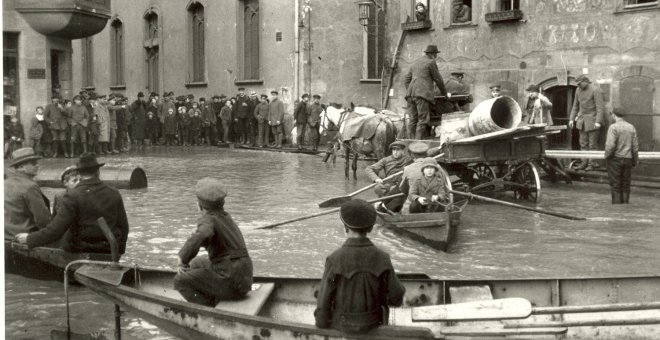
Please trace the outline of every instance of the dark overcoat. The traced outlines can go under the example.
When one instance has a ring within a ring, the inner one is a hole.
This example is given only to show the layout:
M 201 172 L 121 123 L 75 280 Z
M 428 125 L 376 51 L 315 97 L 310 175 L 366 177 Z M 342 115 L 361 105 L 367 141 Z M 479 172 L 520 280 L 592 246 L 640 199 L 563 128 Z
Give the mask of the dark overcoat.
M 434 83 L 439 88 L 442 95 L 446 95 L 446 92 L 443 80 L 439 72 L 435 60 L 427 56 L 422 56 L 412 64 L 408 72 L 404 77 L 404 82 L 407 90 L 406 97 L 420 97 L 430 102 L 434 102 Z

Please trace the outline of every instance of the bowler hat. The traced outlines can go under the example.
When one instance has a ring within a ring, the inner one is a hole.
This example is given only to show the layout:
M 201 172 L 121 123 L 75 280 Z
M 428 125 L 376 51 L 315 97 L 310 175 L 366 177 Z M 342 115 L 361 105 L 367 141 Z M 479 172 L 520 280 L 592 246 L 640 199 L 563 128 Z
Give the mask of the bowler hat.
M 274 90 L 273 90 L 269 93 L 278 95 L 279 94 L 278 91 Z
M 222 183 L 218 180 L 214 178 L 206 177 L 201 179 L 196 183 L 194 192 L 198 199 L 198 200 L 211 203 L 217 203 L 223 201 L 227 194 Z
M 317 94 L 314 94 L 312 97 L 315 99 L 321 99 L 321 96 Z
M 590 83 L 590 79 L 586 76 L 588 75 L 582 74 L 584 75 L 581 75 L 577 78 L 576 78 L 575 82 L 578 83 L 585 81 L 584 82 Z
M 421 170 L 423 172 L 424 169 L 428 167 L 432 167 L 437 171 L 441 170 L 437 162 L 434 158 L 430 157 L 423 159 Z
M 73 165 L 66 167 L 62 173 L 61 172 L 60 178 L 61 182 L 64 182 L 64 179 L 66 175 L 74 171 L 77 171 L 77 167 Z
M 32 147 L 26 147 L 15 150 L 12 154 L 12 159 L 10 165 L 12 167 L 16 167 L 24 163 L 35 160 L 41 159 L 43 157 L 36 155 Z
M 151 92 L 150 97 L 156 97 L 159 95 L 157 93 L 153 92 Z
M 395 148 L 405 149 L 406 145 L 404 142 L 400 141 L 393 141 L 389 146 L 390 149 Z
M 140 91 L 139 93 L 138 91 L 137 97 L 139 98 L 144 97 L 144 93 Z
M 409 151 L 415 154 L 426 154 L 429 148 L 429 147 L 426 143 L 422 142 L 413 142 L 415 143 L 411 143 L 408 147 Z
M 535 85 L 536 84 L 532 84 L 527 87 L 526 91 L 533 92 L 540 92 L 539 86 Z
M 437 47 L 437 45 L 428 45 L 424 51 L 426 53 L 439 53 L 439 51 Z
M 377 215 L 373 206 L 361 199 L 353 199 L 342 204 L 340 210 L 340 217 L 342 221 L 347 228 L 359 230 L 371 228 L 375 224 Z
M 626 111 L 621 107 L 614 107 L 612 111 L 613 114 L 619 117 L 624 117 L 626 115 Z
M 199 100 L 199 102 L 205 102 L 206 101 L 205 97 L 200 97 Z
M 86 152 L 81 155 L 76 165 L 77 170 L 89 168 L 97 168 L 102 166 L 106 163 L 98 163 L 97 158 L 95 153 L 90 152 Z
M 304 93 L 301 97 L 302 99 L 309 98 L 309 94 L 308 93 Z

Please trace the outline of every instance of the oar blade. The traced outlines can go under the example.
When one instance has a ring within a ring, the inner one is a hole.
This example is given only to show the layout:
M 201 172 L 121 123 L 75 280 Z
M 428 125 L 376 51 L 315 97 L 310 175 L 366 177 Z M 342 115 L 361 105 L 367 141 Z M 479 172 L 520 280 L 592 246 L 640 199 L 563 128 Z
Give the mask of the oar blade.
M 487 320 L 520 319 L 531 316 L 532 308 L 528 300 L 520 298 L 507 298 L 505 299 L 487 300 L 453 304 L 416 307 L 412 309 L 412 320 L 416 322 L 425 321 L 471 321 Z
M 335 197 L 327 200 L 318 204 L 319 208 L 339 207 L 344 203 L 351 200 L 353 198 L 350 196 L 343 196 L 339 197 Z

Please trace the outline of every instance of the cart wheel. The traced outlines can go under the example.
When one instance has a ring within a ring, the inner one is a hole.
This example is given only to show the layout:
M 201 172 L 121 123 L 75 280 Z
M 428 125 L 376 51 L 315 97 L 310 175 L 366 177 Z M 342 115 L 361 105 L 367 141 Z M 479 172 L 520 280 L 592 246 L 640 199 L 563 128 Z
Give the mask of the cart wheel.
M 569 164 L 568 169 L 573 170 L 583 162 L 580 160 L 572 160 Z
M 475 165 L 468 168 L 468 183 L 470 186 L 472 188 L 478 185 L 492 181 L 495 179 L 495 169 L 491 166 L 487 164 L 483 163 L 479 163 Z M 493 190 L 495 186 L 487 186 L 489 187 L 480 188 L 477 192 L 488 192 Z
M 538 203 L 541 195 L 541 187 L 539 175 L 535 165 L 531 162 L 527 162 L 515 172 L 512 177 L 513 181 L 522 185 L 523 187 L 514 189 L 514 197 L 517 199 L 526 199 Z

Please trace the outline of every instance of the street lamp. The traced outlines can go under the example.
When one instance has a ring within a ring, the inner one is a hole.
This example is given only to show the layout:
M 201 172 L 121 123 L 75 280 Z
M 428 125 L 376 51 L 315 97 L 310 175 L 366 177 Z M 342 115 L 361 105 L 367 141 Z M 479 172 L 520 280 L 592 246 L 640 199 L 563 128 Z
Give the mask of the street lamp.
M 360 1 L 359 3 L 358 1 L 359 17 L 359 21 L 362 26 L 368 26 L 370 15 L 370 10 L 372 3 L 372 1 Z

